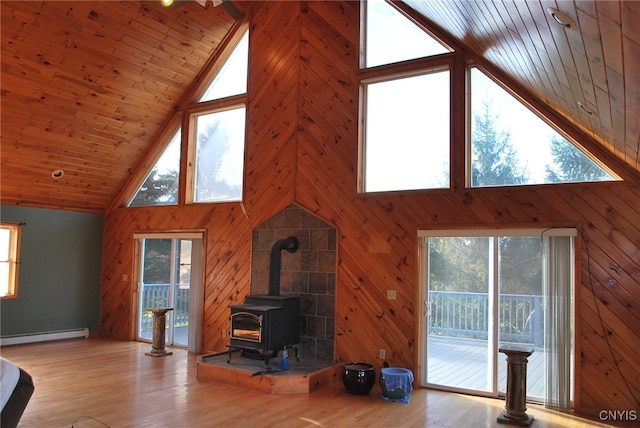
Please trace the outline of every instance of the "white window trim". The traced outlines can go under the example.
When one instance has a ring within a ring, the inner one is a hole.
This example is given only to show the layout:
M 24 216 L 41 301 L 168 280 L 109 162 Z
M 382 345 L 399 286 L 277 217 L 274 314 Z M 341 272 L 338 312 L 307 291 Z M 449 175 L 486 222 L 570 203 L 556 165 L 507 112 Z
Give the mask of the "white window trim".
M 18 297 L 18 277 L 20 261 L 21 228 L 23 224 L 19 223 L 1 222 L 0 227 L 3 229 L 9 230 L 10 235 L 8 252 L 9 258 L 2 261 L 8 263 L 9 268 L 6 294 L 1 294 L 0 299 L 13 299 Z

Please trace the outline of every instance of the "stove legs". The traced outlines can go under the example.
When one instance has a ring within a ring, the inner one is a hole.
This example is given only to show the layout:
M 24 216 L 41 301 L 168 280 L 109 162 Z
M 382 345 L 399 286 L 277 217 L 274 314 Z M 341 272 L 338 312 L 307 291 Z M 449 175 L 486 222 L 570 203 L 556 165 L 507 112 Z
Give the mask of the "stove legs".
M 255 357 L 247 357 L 249 358 L 260 359 L 259 354 L 263 360 L 264 358 L 265 367 L 269 367 L 269 363 L 270 359 L 276 357 L 279 351 L 265 351 L 248 348 L 237 347 L 228 345 L 228 358 L 227 363 L 230 364 L 232 356 L 232 352 L 239 350 L 245 352 L 255 352 Z M 293 349 L 295 353 L 296 362 L 300 362 L 299 355 L 299 345 L 287 345 L 287 349 Z

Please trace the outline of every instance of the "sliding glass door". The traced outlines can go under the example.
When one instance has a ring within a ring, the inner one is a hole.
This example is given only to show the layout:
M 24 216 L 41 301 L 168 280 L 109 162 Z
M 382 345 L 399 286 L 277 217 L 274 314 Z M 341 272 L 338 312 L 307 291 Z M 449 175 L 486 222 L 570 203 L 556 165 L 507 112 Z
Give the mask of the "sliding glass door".
M 201 268 L 201 239 L 194 239 L 190 237 L 173 237 L 164 235 L 156 238 L 149 236 L 138 240 L 139 258 L 138 291 L 139 289 L 138 324 L 137 336 L 139 340 L 152 340 L 153 330 L 153 315 L 146 309 L 155 308 L 174 308 L 166 314 L 165 344 L 195 349 L 199 347 L 192 342 L 197 341 L 197 334 L 193 330 L 200 331 L 198 322 L 192 322 L 199 319 L 201 302 L 198 290 L 201 290 Z
M 512 231 L 500 231 L 500 235 L 479 231 L 424 232 L 421 236 L 425 306 L 423 325 L 423 355 L 424 367 L 422 385 L 492 396 L 503 394 L 506 387 L 506 357 L 497 351 L 500 346 L 506 344 L 526 344 L 534 347 L 535 351 L 529 359 L 527 384 L 528 398 L 535 401 L 545 401 L 550 387 L 546 374 L 556 364 L 549 355 L 558 355 L 557 346 L 566 348 L 561 358 L 563 364 L 572 360 L 572 286 L 572 244 L 558 247 L 564 258 L 557 258 L 549 249 L 553 242 L 540 231 Z M 562 340 L 550 340 L 551 330 L 562 331 Z M 558 294 L 562 295 L 562 306 L 553 308 Z M 565 314 L 558 330 L 558 312 Z M 572 229 L 553 232 L 571 234 Z M 572 243 L 572 237 L 563 237 L 564 241 Z M 562 281 L 558 279 L 558 272 L 564 273 Z M 570 385 L 570 375 L 564 382 Z

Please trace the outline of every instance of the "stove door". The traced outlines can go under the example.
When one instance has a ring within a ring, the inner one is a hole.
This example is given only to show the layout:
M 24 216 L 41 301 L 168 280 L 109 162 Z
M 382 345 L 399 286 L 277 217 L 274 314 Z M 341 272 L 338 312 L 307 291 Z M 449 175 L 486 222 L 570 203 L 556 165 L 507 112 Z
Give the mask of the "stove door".
M 262 343 L 263 315 L 258 315 L 247 312 L 239 312 L 231 314 L 231 339 L 241 340 L 256 343 Z

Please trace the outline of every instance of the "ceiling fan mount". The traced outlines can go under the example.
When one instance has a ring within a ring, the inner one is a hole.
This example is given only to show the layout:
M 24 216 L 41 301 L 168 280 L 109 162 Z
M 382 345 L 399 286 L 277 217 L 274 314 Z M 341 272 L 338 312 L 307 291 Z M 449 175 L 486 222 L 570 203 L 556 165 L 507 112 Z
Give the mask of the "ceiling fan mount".
M 237 20 L 241 19 L 244 15 L 242 11 L 241 11 L 235 6 L 231 0 L 210 0 L 214 7 L 222 6 L 225 11 L 233 18 Z M 192 0 L 160 0 L 161 4 L 165 7 L 176 8 L 180 7 Z M 209 0 L 193 0 L 195 1 L 202 6 L 206 8 Z

